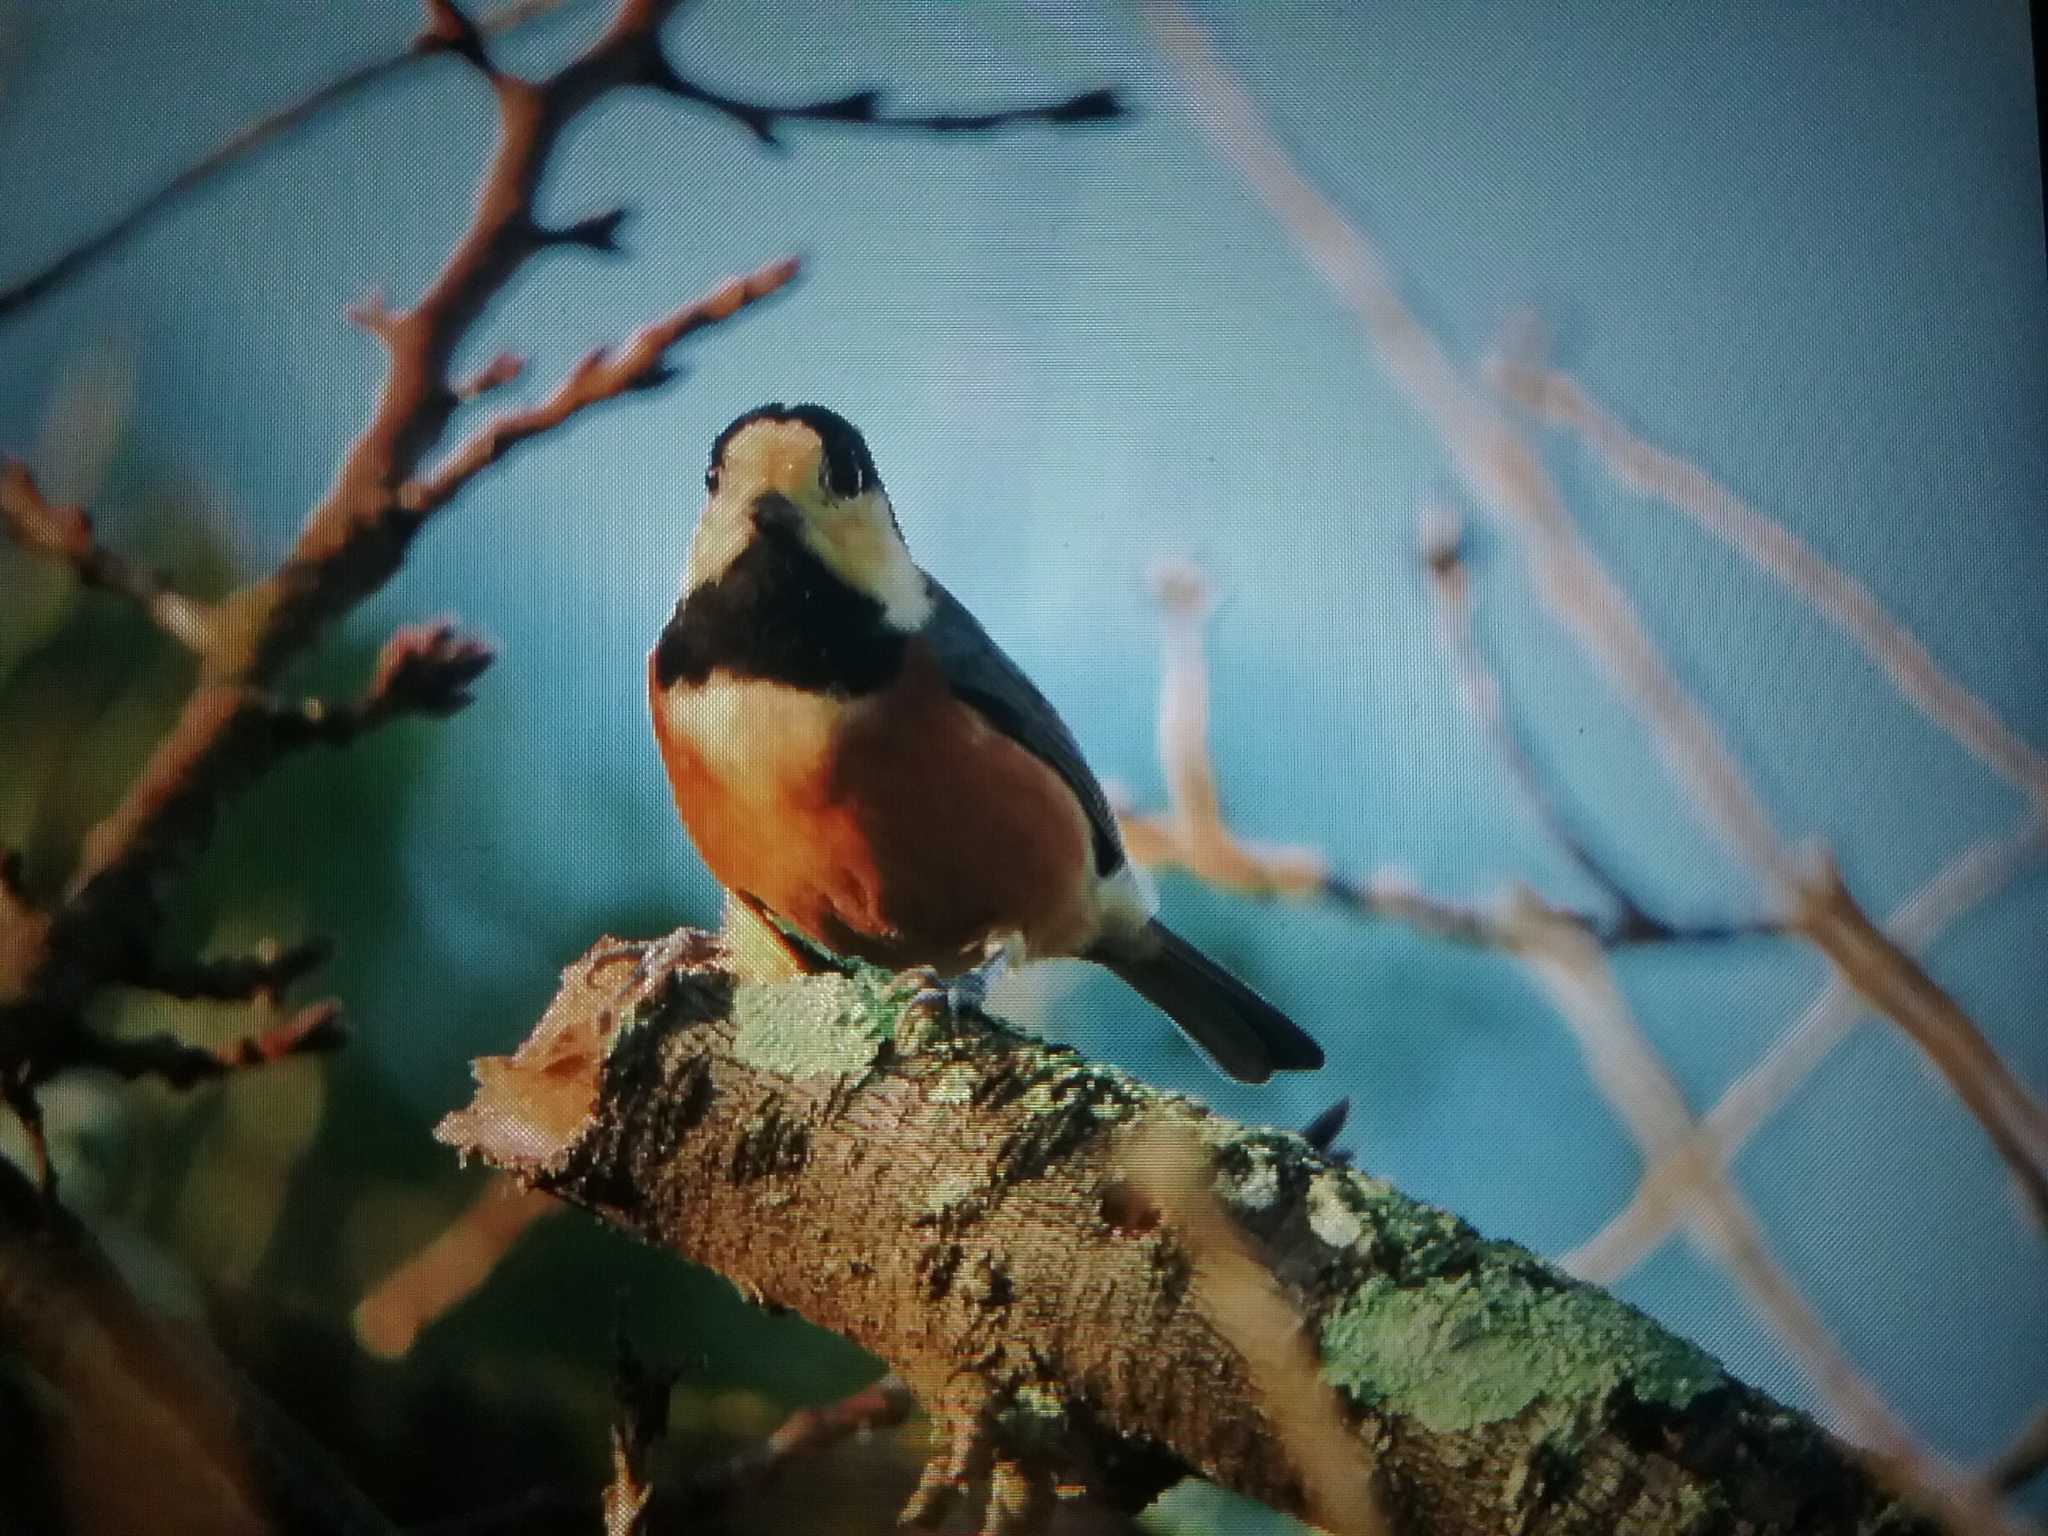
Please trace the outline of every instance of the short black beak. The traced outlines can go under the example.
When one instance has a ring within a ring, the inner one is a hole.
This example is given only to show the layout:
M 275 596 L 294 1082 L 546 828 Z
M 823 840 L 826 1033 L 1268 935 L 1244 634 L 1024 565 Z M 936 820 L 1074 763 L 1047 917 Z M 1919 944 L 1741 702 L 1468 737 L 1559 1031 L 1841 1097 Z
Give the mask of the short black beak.
M 801 523 L 801 513 L 797 505 L 779 492 L 762 492 L 753 500 L 750 510 L 752 519 L 757 529 L 766 529 L 773 526 L 795 528 Z

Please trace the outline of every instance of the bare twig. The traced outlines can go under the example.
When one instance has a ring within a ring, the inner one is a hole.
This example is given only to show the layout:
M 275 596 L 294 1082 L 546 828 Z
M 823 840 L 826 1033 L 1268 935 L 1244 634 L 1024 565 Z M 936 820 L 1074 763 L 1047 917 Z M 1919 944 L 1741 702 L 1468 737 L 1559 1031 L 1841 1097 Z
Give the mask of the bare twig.
M 1138 812 L 1120 787 L 1110 786 L 1127 852 L 1140 867 L 1182 870 L 1207 884 L 1253 898 L 1323 902 L 1372 919 L 1399 922 L 1431 937 L 1476 948 L 1511 948 L 1497 911 L 1429 896 L 1398 871 L 1386 870 L 1361 880 L 1335 873 L 1321 853 L 1305 846 L 1264 843 L 1240 837 L 1222 817 L 1220 789 L 1208 741 L 1209 680 L 1202 632 L 1215 603 L 1207 579 L 1187 562 L 1166 562 L 1154 571 L 1153 583 L 1162 611 L 1164 666 L 1160 691 L 1159 750 L 1170 802 L 1164 815 Z M 1616 918 L 1558 910 L 1614 947 L 1677 942 L 1715 942 L 1765 931 L 1751 924 L 1674 924 L 1636 912 Z
M 1481 653 L 1474 618 L 1471 579 L 1455 514 L 1441 504 L 1424 508 L 1422 563 L 1438 605 L 1448 648 L 1458 668 L 1465 700 L 1527 807 L 1566 856 L 1609 897 L 1617 911 L 1612 919 L 1588 925 L 1608 947 L 1671 941 L 1712 941 L 1783 933 L 1783 925 L 1764 921 L 1676 925 L 1652 914 L 1572 826 L 1555 793 L 1544 781 L 1510 720 L 1500 682 Z
M 665 382 L 669 376 L 661 362 L 668 349 L 693 332 L 727 318 L 745 306 L 773 293 L 795 278 L 798 263 L 792 257 L 734 279 L 703 298 L 642 329 L 616 354 L 601 348 L 588 353 L 547 398 L 534 406 L 496 416 L 429 474 L 406 484 L 400 495 L 407 510 L 421 516 L 438 508 L 515 446 L 561 424 L 589 406 Z
M 2048 1111 L 2018 1082 L 1961 1009 L 1910 957 L 1888 945 L 1826 861 L 1806 857 L 1786 841 L 1712 722 L 1669 667 L 1632 603 L 1581 538 L 1548 471 L 1495 404 L 1464 378 L 1443 347 L 1406 305 L 1379 248 L 1305 179 L 1275 142 L 1245 89 L 1223 69 L 1205 35 L 1177 0 L 1150 0 L 1145 14 L 1202 106 L 1198 117 L 1224 157 L 1237 167 L 1343 304 L 1352 310 L 1396 383 L 1435 430 L 1469 492 L 1523 539 L 1536 589 L 1558 621 L 1631 702 L 1674 780 L 1687 788 L 1693 805 L 1762 878 L 1788 919 L 1872 1005 L 1884 1012 L 1935 1064 L 2002 1154 L 2037 1221 L 2048 1221 Z
M 1487 376 L 1504 394 L 1552 424 L 1577 432 L 1621 483 L 1676 510 L 1796 594 L 1846 634 L 1913 705 L 1967 749 L 2038 802 L 2048 805 L 2048 756 L 2018 736 L 1990 706 L 1943 670 L 1918 639 L 1883 607 L 1865 585 L 1824 558 L 1800 538 L 1715 481 L 1706 471 L 1632 433 L 1620 419 L 1594 402 L 1577 379 L 1529 360 L 1504 357 L 1492 361 Z
M 202 655 L 210 642 L 210 606 L 183 596 L 97 541 L 90 517 L 79 507 L 54 507 L 42 495 L 27 466 L 16 460 L 0 460 L 0 530 L 28 553 L 68 566 L 84 584 L 113 592 L 134 604 L 161 630 L 186 648 Z
M 332 942 L 316 936 L 285 947 L 268 941 L 254 954 L 195 961 L 148 961 L 123 978 L 127 984 L 175 998 L 226 1001 L 249 1001 L 261 996 L 279 994 L 328 960 L 332 952 Z
M 1060 126 L 1114 120 L 1128 111 L 1116 91 L 1098 87 L 1052 101 L 994 109 L 968 110 L 954 109 L 920 113 L 896 113 L 882 109 L 883 94 L 879 89 L 865 88 L 805 102 L 774 104 L 744 99 L 706 86 L 679 73 L 665 58 L 652 63 L 647 83 L 679 99 L 710 108 L 737 123 L 766 148 L 787 147 L 777 130 L 782 124 L 804 121 L 939 133 L 982 132 L 1033 122 Z
M 915 1406 L 914 1396 L 901 1378 L 889 1374 L 866 1388 L 820 1407 L 800 1409 L 794 1412 L 763 1442 L 689 1478 L 684 1489 L 691 1502 L 719 1500 L 767 1487 L 793 1463 L 818 1454 L 846 1438 L 904 1424 Z
M 563 0 L 512 0 L 473 23 L 461 9 L 442 0 L 428 0 L 426 27 L 400 51 L 355 68 L 241 128 L 211 152 L 169 179 L 99 231 L 0 291 L 0 323 L 61 288 L 142 232 L 168 209 L 246 157 L 340 103 L 438 53 L 452 53 L 494 74 L 489 64 L 488 39 L 512 31 L 558 8 Z M 767 148 L 785 147 L 777 126 L 796 121 L 939 133 L 980 133 L 1029 122 L 1067 126 L 1117 119 L 1129 111 L 1115 90 L 1097 87 L 1050 101 L 993 109 L 950 109 L 921 113 L 885 112 L 880 90 L 867 88 L 808 102 L 773 104 L 750 101 L 705 86 L 680 74 L 663 54 L 649 52 L 640 82 L 735 120 Z M 555 233 L 551 238 L 613 251 L 611 236 L 621 215 L 614 212 Z
M 256 151 L 335 106 L 417 63 L 423 51 L 411 44 L 402 51 L 355 68 L 237 130 L 212 151 L 153 190 L 95 234 L 69 248 L 41 268 L 0 290 L 0 323 L 44 298 L 135 237 L 176 203 Z M 513 0 L 487 15 L 481 26 L 493 35 L 508 32 L 555 9 L 562 0 Z
M 314 698 L 274 709 L 282 741 L 290 745 L 315 742 L 341 747 L 359 736 L 405 716 L 443 718 L 459 711 L 473 701 L 469 688 L 491 664 L 495 655 L 487 643 L 462 635 L 450 621 L 435 621 L 400 628 L 383 646 L 370 683 L 358 699 L 342 706 Z
M 583 52 L 541 83 L 491 71 L 482 38 L 451 3 L 430 5 L 424 50 L 456 52 L 486 71 L 500 107 L 500 137 L 469 227 L 420 301 L 400 312 L 374 301 L 360 311 L 390 353 L 384 389 L 330 489 L 275 572 L 210 608 L 194 640 L 203 660 L 201 680 L 113 810 L 88 832 L 62 900 L 47 913 L 0 910 L 0 1070 L 22 1095 L 68 1065 L 84 1063 L 189 1078 L 210 1074 L 206 1052 L 173 1050 L 169 1041 L 122 1051 L 85 1037 L 77 1019 L 94 989 L 135 975 L 149 951 L 163 883 L 205 838 L 222 802 L 288 750 L 311 742 L 338 744 L 395 718 L 460 709 L 490 653 L 442 623 L 402 631 L 385 650 L 370 688 L 353 704 L 283 703 L 268 688 L 287 662 L 393 574 L 431 509 L 408 504 L 407 488 L 463 398 L 446 376 L 456 350 L 493 296 L 549 238 L 534 222 L 531 200 L 564 126 L 605 94 L 637 84 L 675 0 L 621 0 L 609 26 Z M 157 592 L 99 553 L 81 516 L 51 513 L 24 473 L 8 476 L 8 532 L 138 596 Z M 659 378 L 664 347 L 787 282 L 792 269 L 777 263 L 772 281 L 732 286 L 647 331 L 587 386 L 624 390 Z M 260 1039 L 250 1045 L 255 1059 L 266 1059 L 291 1040 L 324 1041 L 332 1031 L 311 1019 Z M 501 363 L 486 369 L 481 384 L 502 382 L 512 369 Z
M 2006 1493 L 2016 1492 L 2048 1470 L 2048 1405 L 2036 1412 L 2013 1440 L 1985 1470 L 1985 1479 L 1993 1488 Z
M 308 1004 L 277 1025 L 218 1047 L 195 1046 L 163 1034 L 134 1039 L 112 1039 L 85 1032 L 78 1045 L 78 1062 L 132 1079 L 150 1076 L 180 1090 L 242 1070 L 267 1065 L 292 1057 L 331 1052 L 347 1041 L 339 1003 L 330 999 Z
M 1567 1269 L 1596 1282 L 1611 1283 L 1643 1261 L 1683 1215 L 1691 1194 L 1693 1158 L 1715 1167 L 1727 1167 L 1752 1136 L 1856 1025 L 1865 1003 L 1839 975 L 1831 979 L 1785 1035 L 1729 1089 L 1686 1141 L 1647 1166 L 1629 1203 L 1594 1236 L 1562 1260 Z M 1886 925 L 1898 944 L 1924 951 L 1948 929 L 2048 857 L 2048 823 L 2036 818 L 2016 836 L 1983 842 L 1964 851 L 1893 914 Z
M 351 1318 L 354 1334 L 367 1350 L 385 1359 L 407 1354 L 421 1332 L 481 1287 L 501 1259 L 535 1222 L 566 1209 L 560 1202 L 495 1176 L 470 1205 L 426 1244 L 383 1278 L 355 1307 Z

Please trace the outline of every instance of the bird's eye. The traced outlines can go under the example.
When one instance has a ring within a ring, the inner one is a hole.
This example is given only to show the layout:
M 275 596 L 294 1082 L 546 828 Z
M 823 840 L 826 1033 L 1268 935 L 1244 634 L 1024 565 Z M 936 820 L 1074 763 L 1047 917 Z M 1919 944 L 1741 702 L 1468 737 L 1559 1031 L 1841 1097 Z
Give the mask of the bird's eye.
M 716 494 L 719 487 L 719 468 L 715 464 L 706 469 L 704 482 L 707 493 Z

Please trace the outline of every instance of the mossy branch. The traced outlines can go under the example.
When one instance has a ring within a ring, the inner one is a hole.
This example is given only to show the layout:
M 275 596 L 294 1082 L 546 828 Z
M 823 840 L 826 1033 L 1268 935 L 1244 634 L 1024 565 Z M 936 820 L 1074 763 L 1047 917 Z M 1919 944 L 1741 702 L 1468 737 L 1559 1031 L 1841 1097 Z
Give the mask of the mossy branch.
M 1269 1377 L 1236 1346 L 1213 1245 L 1161 1183 L 1161 1139 L 1192 1149 L 1236 1250 L 1253 1254 L 1299 1324 L 1386 1526 L 1404 1532 L 1899 1532 L 1926 1527 L 1875 1484 L 1852 1452 L 1621 1302 L 1277 1131 L 1246 1128 L 997 1024 L 932 1013 L 881 973 L 742 982 L 718 940 L 683 932 L 626 971 L 608 940 L 575 965 L 531 1038 L 511 1057 L 479 1060 L 476 1101 L 441 1125 L 441 1139 L 725 1276 L 750 1297 L 795 1311 L 885 1358 L 935 1417 L 949 1450 L 916 1509 L 930 1515 L 963 1478 L 989 1484 L 992 1504 L 1035 1503 L 1017 1489 L 1085 1486 L 1118 1508 L 1137 1509 L 1187 1472 L 1303 1517 L 1330 1519 Z

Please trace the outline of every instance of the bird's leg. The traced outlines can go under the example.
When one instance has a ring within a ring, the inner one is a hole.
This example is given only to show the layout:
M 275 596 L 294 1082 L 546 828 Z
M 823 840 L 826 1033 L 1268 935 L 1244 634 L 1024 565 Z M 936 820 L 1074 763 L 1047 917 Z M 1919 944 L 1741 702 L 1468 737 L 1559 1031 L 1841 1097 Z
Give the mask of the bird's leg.
M 834 969 L 829 957 L 812 949 L 784 930 L 759 900 L 743 892 L 728 891 L 723 924 L 725 939 L 734 952 L 739 971 L 753 980 L 769 980 L 819 973 Z
M 951 1014 L 984 1013 L 990 990 L 1010 966 L 1011 942 L 1008 938 L 991 940 L 979 965 L 947 981 L 930 967 L 921 967 L 908 974 L 920 984 L 911 1001 L 911 1005 L 941 1009 Z

